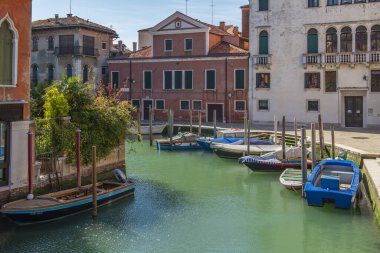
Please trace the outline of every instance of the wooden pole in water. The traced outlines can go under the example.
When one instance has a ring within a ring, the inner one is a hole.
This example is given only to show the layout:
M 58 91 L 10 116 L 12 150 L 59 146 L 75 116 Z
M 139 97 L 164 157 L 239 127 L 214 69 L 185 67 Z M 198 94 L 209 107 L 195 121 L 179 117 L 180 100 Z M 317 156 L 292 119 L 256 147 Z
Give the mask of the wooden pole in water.
M 307 183 L 307 162 L 306 137 L 306 131 L 304 126 L 302 127 L 301 138 L 301 147 L 302 151 L 301 156 L 302 177 L 302 196 L 305 197 L 305 192 L 304 192 L 306 181 Z
M 190 111 L 190 133 L 192 133 L 193 129 L 193 120 L 192 118 L 193 114 L 192 116 L 193 113 L 191 109 Z
M 322 160 L 324 157 L 324 138 L 323 127 L 323 123 L 322 118 L 320 113 L 318 116 L 319 130 L 320 146 L 320 156 Z
M 331 158 L 334 159 L 335 159 L 335 129 L 333 125 L 331 127 L 331 137 L 332 141 L 331 144 L 332 142 L 331 146 L 332 144 L 331 149 L 332 149 L 331 152 Z
M 277 136 L 277 125 L 278 127 L 277 119 L 277 115 L 274 115 L 274 141 L 276 145 L 278 143 Z
M 92 192 L 93 210 L 92 215 L 93 217 L 97 217 L 97 184 L 96 165 L 96 146 L 92 146 Z
M 316 159 L 317 161 L 316 154 L 316 128 L 314 123 L 312 123 L 311 126 L 311 145 L 312 151 L 311 149 L 312 161 L 312 168 L 313 170 L 316 165 Z
M 32 200 L 34 199 L 33 190 L 33 149 L 33 134 L 30 130 L 27 134 L 28 136 L 28 193 L 27 198 L 28 200 Z
M 141 113 L 139 108 L 137 113 L 138 119 L 138 141 L 140 142 L 142 141 L 141 128 Z
M 170 123 L 169 128 L 170 130 L 169 129 L 170 145 L 172 148 L 173 144 L 173 111 L 174 110 L 170 109 L 169 114 L 169 121 Z
M 81 162 L 81 131 L 82 130 L 78 129 L 76 131 L 76 158 L 77 176 L 77 187 L 81 187 L 81 166 L 80 168 Z
M 150 146 L 153 146 L 153 133 L 152 128 L 153 114 L 152 105 L 149 105 L 149 134 L 150 142 Z
M 217 132 L 216 121 L 216 110 L 213 110 L 213 124 L 214 138 L 218 137 L 217 136 Z
M 247 137 L 248 139 L 247 134 L 248 136 L 247 131 L 247 113 L 245 110 L 244 115 L 244 144 L 247 145 Z
M 285 161 L 286 157 L 286 148 L 285 135 L 286 121 L 285 116 L 283 116 L 282 123 L 282 157 Z
M 248 129 L 247 142 L 247 155 L 250 155 L 250 135 L 251 131 L 250 127 L 251 125 L 251 121 L 249 118 L 247 124 L 248 125 Z
M 198 131 L 198 136 L 200 137 L 201 136 L 202 118 L 201 120 L 202 114 L 201 116 L 201 111 L 199 111 L 198 114 L 198 124 L 199 122 Z
M 294 127 L 295 141 L 295 147 L 298 147 L 298 130 L 297 121 L 295 117 L 294 119 Z

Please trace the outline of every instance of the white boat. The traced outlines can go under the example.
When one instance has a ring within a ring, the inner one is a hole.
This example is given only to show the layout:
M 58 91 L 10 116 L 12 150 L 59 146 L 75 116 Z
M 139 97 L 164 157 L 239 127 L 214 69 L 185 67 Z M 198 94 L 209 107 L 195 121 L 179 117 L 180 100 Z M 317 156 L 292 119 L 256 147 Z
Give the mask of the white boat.
M 167 124 L 165 123 L 161 124 L 152 124 L 152 134 L 162 134 L 163 130 L 166 128 Z M 149 124 L 143 123 L 141 125 L 141 134 L 144 135 L 149 135 L 150 132 L 149 127 L 150 129 Z M 135 131 L 137 132 L 137 128 Z
M 272 152 L 279 151 L 282 149 L 282 145 L 250 145 L 250 151 L 248 154 L 248 145 L 240 145 L 228 144 L 216 143 L 212 145 L 215 152 L 219 157 L 224 158 L 239 158 L 245 155 L 261 155 Z

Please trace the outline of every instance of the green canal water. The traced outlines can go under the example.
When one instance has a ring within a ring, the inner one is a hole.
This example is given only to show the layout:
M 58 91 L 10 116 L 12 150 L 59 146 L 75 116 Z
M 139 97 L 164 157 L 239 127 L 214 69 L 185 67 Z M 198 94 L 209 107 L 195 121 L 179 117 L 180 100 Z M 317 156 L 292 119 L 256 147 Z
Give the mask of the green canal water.
M 330 204 L 323 208 L 311 207 L 296 193 L 282 187 L 278 181 L 279 173 L 255 173 L 240 165 L 234 160 L 223 160 L 213 154 L 200 151 L 192 152 L 158 152 L 146 144 L 133 144 L 134 152 L 127 154 L 128 176 L 136 180 L 137 186 L 134 198 L 126 199 L 99 209 L 99 216 L 94 221 L 89 212 L 48 224 L 19 228 L 5 221 L 0 221 L 0 253 L 23 252 L 71 252 L 75 253 L 90 252 L 221 252 L 301 252 L 345 252 L 380 252 L 380 232 L 369 209 L 362 206 L 360 211 L 337 210 Z

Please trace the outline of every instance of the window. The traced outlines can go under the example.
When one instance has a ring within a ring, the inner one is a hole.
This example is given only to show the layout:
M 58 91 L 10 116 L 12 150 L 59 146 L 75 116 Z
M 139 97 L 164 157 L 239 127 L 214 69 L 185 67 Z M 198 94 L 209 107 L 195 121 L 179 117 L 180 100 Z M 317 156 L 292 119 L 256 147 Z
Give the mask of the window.
M 157 100 L 155 101 L 156 103 L 156 110 L 164 110 L 165 108 L 165 101 L 163 100 Z
M 85 65 L 83 69 L 83 83 L 86 83 L 88 80 L 88 65 Z
M 372 70 L 371 73 L 371 92 L 380 92 L 380 70 Z
M 356 0 L 353 2 L 358 3 L 366 3 L 367 0 Z
M 165 40 L 164 43 L 164 47 L 165 45 L 164 50 L 165 52 L 169 52 L 173 50 L 172 40 Z
M 235 101 L 235 111 L 240 112 L 244 112 L 246 111 L 245 102 L 246 101 Z
M 258 100 L 258 110 L 261 111 L 269 111 L 269 100 Z
M 309 8 L 314 7 L 319 7 L 319 0 L 308 0 L 308 6 Z
M 107 69 L 106 65 L 105 67 L 104 65 L 102 68 L 102 75 L 106 75 Z
M 192 109 L 198 111 L 202 110 L 202 101 L 200 100 L 193 100 L 192 103 Z
M 48 67 L 48 83 L 51 84 L 54 78 L 54 66 L 53 64 L 49 64 Z
M 367 31 L 366 27 L 362 26 L 359 26 L 356 30 L 356 51 L 365 52 L 367 51 Z
M 37 64 L 33 64 L 32 67 L 32 84 L 35 86 L 39 85 L 38 84 L 38 66 Z
M 338 5 L 339 4 L 339 0 L 327 0 L 327 6 L 331 6 Z
M 38 51 L 38 38 L 37 37 L 33 37 L 32 40 L 32 51 Z
M 180 103 L 180 110 L 189 110 L 189 100 L 181 100 Z
M 335 71 L 326 71 L 325 74 L 325 92 L 336 92 L 337 90 L 337 72 Z
M 216 70 L 206 70 L 206 90 L 215 90 L 216 88 Z
M 235 88 L 236 90 L 240 89 L 244 89 L 245 87 L 245 70 L 235 70 Z
M 305 73 L 305 88 L 307 89 L 320 88 L 320 73 Z
M 134 99 L 130 100 L 132 101 L 132 106 L 136 107 L 138 110 L 140 107 L 140 100 Z
M 341 31 L 340 42 L 341 40 L 341 52 L 352 52 L 352 35 L 351 28 L 347 27 L 344 27 Z
M 72 65 L 70 64 L 68 64 L 66 68 L 66 74 L 68 78 L 72 77 L 73 76 L 72 69 Z
M 83 53 L 84 55 L 95 56 L 95 38 L 91 36 L 83 36 Z
M 107 49 L 107 44 L 104 42 L 102 42 L 102 48 L 103 50 Z M 119 48 L 119 50 L 120 50 L 120 49 Z
M 264 54 L 264 55 L 269 53 L 268 38 L 268 32 L 266 31 L 261 31 L 259 35 L 259 54 Z
M 152 89 L 152 71 L 144 71 L 143 82 L 143 89 L 149 90 Z
M 352 2 L 352 0 L 341 0 L 341 3 L 342 5 L 347 4 L 351 4 Z
M 307 34 L 307 53 L 310 54 L 317 54 L 318 52 L 318 32 L 317 30 L 313 28 L 314 29 L 310 29 Z
M 59 38 L 59 53 L 62 54 L 73 54 L 74 52 L 74 35 L 60 35 Z
M 0 61 L 0 85 L 16 85 L 17 81 L 17 59 L 12 57 L 16 54 L 17 48 L 17 40 L 14 35 L 17 34 L 17 31 L 12 30 L 11 25 L 6 18 L 0 25 L 0 56 L 1 54 Z
M 256 88 L 270 88 L 270 73 L 257 73 L 256 76 Z
M 319 112 L 319 100 L 307 100 L 307 111 L 310 112 Z
M 193 47 L 193 40 L 190 38 L 186 38 L 185 41 L 185 51 L 192 51 Z
M 269 7 L 268 1 L 270 0 L 259 0 L 259 11 L 266 11 L 270 8 Z
M 54 50 L 54 38 L 51 36 L 49 36 L 48 41 L 48 50 Z
M 181 28 L 182 24 L 182 22 L 181 21 L 177 21 L 176 23 L 175 21 L 175 27 L 177 28 Z
M 111 72 L 111 78 L 112 76 L 111 83 L 113 88 L 118 88 L 119 86 L 119 73 L 118 71 L 115 71 Z
M 372 27 L 371 32 L 371 51 L 380 51 L 380 25 L 376 25 Z
M 175 71 L 164 71 L 164 89 L 168 90 L 173 89 L 192 89 L 193 87 L 193 71 L 189 71 L 177 70 Z M 174 83 L 174 88 L 173 86 Z
M 337 32 L 335 28 L 329 28 L 326 32 L 326 52 L 329 53 L 336 53 L 337 51 Z

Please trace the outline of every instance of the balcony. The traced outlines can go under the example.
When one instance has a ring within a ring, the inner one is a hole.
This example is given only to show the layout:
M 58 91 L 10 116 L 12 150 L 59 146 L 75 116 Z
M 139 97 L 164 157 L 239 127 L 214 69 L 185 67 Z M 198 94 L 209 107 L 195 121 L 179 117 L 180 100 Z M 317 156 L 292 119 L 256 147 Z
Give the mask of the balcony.
M 370 52 L 350 52 L 334 53 L 312 54 L 303 54 L 303 63 L 305 68 L 310 65 L 315 65 L 324 66 L 329 64 L 338 66 L 344 64 L 351 65 L 349 66 L 353 67 L 357 64 L 380 64 L 380 51 L 374 51 Z
M 98 49 L 91 47 L 86 47 L 76 46 L 74 47 L 56 47 L 55 50 L 55 54 L 59 56 L 68 55 L 91 56 L 94 57 L 100 56 L 99 55 Z
M 265 67 L 269 69 L 272 63 L 271 55 L 267 54 L 269 55 L 254 55 L 253 58 L 253 65 L 254 65 L 256 69 L 260 66 Z

